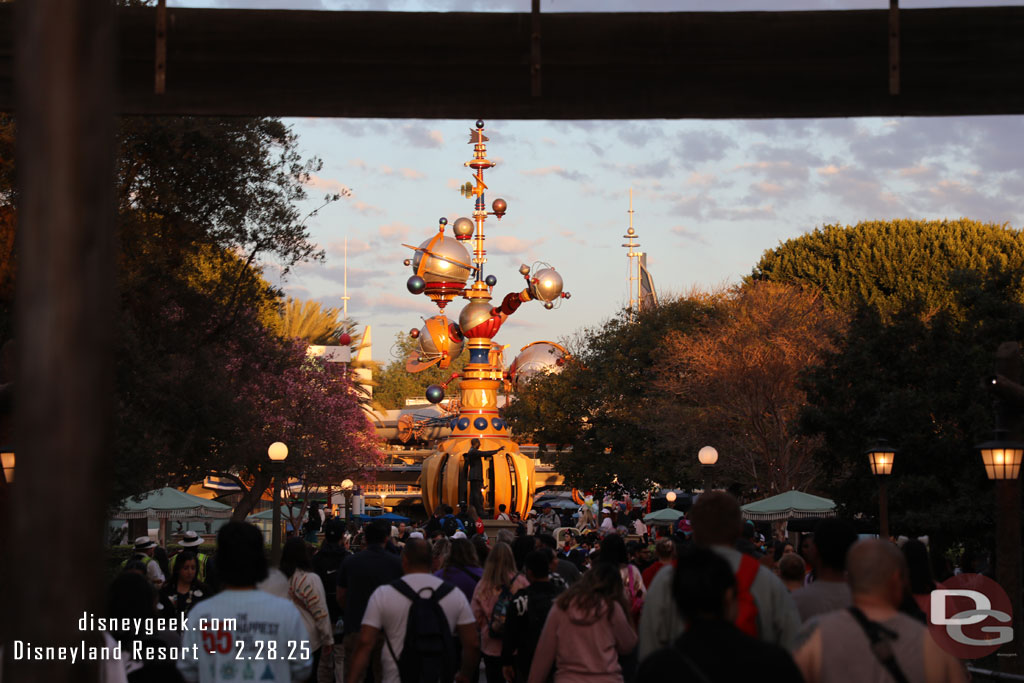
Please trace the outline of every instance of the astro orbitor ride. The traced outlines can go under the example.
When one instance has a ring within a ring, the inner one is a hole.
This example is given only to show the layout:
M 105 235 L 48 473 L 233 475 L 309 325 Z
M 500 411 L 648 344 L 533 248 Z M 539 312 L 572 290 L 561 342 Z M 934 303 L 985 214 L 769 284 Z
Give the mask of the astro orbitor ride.
M 413 373 L 435 365 L 444 369 L 466 348 L 471 356 L 462 373 L 453 375 L 444 385 L 431 385 L 427 390 L 427 399 L 436 404 L 444 399 L 446 385 L 459 378 L 459 413 L 450 420 L 452 435 L 423 461 L 420 485 L 428 514 L 441 504 L 456 506 L 471 500 L 463 459 L 472 438 L 480 438 L 480 451 L 503 450 L 485 458 L 483 497 L 487 509 L 476 512 L 486 519 L 501 503 L 525 516 L 532 503 L 534 488 L 534 460 L 521 454 L 498 411 L 498 395 L 504 376 L 501 348 L 493 339 L 506 319 L 525 302 L 539 300 L 548 310 L 571 295 L 562 291 L 562 277 L 549 264 L 523 265 L 518 271 L 525 281 L 523 290 L 507 294 L 498 306 L 492 306 L 492 291 L 498 281 L 494 275 L 485 275 L 484 223 L 489 214 L 501 219 L 508 207 L 504 199 L 494 199 L 490 212 L 486 209 L 484 171 L 496 165 L 487 158 L 483 121 L 477 121 L 469 142 L 474 145 L 473 159 L 465 164 L 474 171 L 473 183 L 466 183 L 461 190 L 466 197 L 475 197 L 472 218 L 458 217 L 451 226 L 451 236 L 446 235 L 447 219 L 440 219 L 438 233 L 414 248 L 415 256 L 405 262 L 414 272 L 406 284 L 411 294 L 424 294 L 437 304 L 440 312 L 410 334 L 418 340 L 419 348 L 408 360 L 405 368 Z M 447 319 L 444 308 L 458 295 L 467 300 L 456 321 Z

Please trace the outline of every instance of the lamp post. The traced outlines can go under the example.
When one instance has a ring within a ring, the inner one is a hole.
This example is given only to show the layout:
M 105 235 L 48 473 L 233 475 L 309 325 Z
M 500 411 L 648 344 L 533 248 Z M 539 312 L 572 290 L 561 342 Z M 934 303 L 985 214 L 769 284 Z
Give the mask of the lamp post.
M 708 483 L 713 468 L 717 462 L 718 458 L 718 450 L 711 446 L 703 446 L 698 453 L 698 459 L 702 467 L 702 472 L 704 481 L 703 485 L 704 491 L 708 490 Z
M 281 477 L 280 464 L 288 457 L 288 448 L 283 442 L 273 442 L 268 449 L 268 456 L 272 462 L 273 474 L 272 517 L 272 537 L 271 560 L 273 566 L 277 566 L 280 560 L 281 550 L 281 515 L 280 492 Z
M 890 539 L 888 518 L 887 483 L 888 478 L 891 473 L 894 461 L 895 449 L 884 439 L 880 439 L 876 445 L 868 449 L 865 453 L 868 456 L 872 474 L 878 479 L 879 485 L 879 536 L 886 540 Z
M 666 499 L 669 509 L 674 508 L 674 504 L 677 498 L 675 491 L 669 491 L 666 495 Z
M 354 483 L 351 479 L 346 479 L 342 481 L 341 486 L 345 499 L 345 516 L 346 524 L 350 521 L 352 513 L 352 502 Z
M 7 484 L 10 484 L 14 482 L 15 469 L 15 452 L 9 448 L 4 448 L 0 453 L 0 462 L 2 462 L 2 466 L 4 479 Z
M 1010 599 L 1015 631 L 1021 628 L 1022 597 L 1021 592 L 1022 579 L 1021 558 L 1021 504 L 1019 474 L 1024 452 L 1024 444 L 1006 440 L 1006 432 L 998 429 L 993 440 L 978 445 L 988 478 L 995 482 L 997 503 L 996 516 L 996 580 L 1007 592 Z M 1003 668 L 1019 672 L 1020 661 L 1003 663 Z M 1017 641 L 1010 653 L 1020 654 L 1020 640 Z

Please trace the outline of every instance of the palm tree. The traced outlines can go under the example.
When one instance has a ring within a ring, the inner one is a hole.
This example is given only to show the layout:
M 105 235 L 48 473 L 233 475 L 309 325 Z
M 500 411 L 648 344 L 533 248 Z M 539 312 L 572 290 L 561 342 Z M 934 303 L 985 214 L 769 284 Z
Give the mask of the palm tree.
M 314 301 L 303 301 L 289 297 L 279 310 L 279 317 L 274 330 L 283 338 L 300 338 L 311 344 L 322 345 L 337 344 L 341 334 L 346 333 L 354 337 L 355 324 L 353 321 L 340 319 L 341 310 L 337 308 L 325 308 L 321 303 Z

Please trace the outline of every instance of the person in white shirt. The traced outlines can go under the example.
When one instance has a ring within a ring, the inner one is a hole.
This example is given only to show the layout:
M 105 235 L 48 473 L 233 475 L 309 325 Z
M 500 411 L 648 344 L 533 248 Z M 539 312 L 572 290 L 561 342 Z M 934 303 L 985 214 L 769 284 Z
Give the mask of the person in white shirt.
M 268 575 L 262 535 L 255 526 L 242 522 L 228 522 L 218 533 L 217 569 L 225 588 L 222 592 L 196 605 L 189 614 L 190 628 L 183 632 L 182 646 L 198 655 L 189 653 L 178 661 L 177 666 L 185 682 L 226 683 L 243 680 L 305 681 L 312 671 L 312 652 L 306 627 L 298 610 L 290 601 L 256 589 L 256 584 Z
M 400 683 L 398 664 L 405 642 L 407 622 L 411 601 L 389 583 L 376 589 L 371 596 L 363 618 L 358 644 L 354 653 L 350 674 L 350 680 L 362 681 L 368 664 L 370 654 L 380 634 L 384 635 L 386 644 L 382 652 L 383 683 Z M 463 591 L 456 589 L 447 593 L 439 602 L 450 627 L 462 643 L 462 656 L 461 669 L 455 677 L 456 683 L 468 683 L 479 667 L 479 644 L 475 618 Z M 422 596 L 427 597 L 446 582 L 430 574 L 432 553 L 429 545 L 424 540 L 410 538 L 402 552 L 402 563 L 404 575 L 400 580 Z
M 611 512 L 607 507 L 602 510 L 602 521 L 600 527 L 603 530 L 607 532 L 613 532 L 615 529 L 615 527 L 611 517 Z

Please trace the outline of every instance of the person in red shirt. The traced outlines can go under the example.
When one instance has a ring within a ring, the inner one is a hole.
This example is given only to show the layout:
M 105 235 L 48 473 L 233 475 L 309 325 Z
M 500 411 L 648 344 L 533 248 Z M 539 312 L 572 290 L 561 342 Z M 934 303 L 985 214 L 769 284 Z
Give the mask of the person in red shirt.
M 666 566 L 671 566 L 675 556 L 675 544 L 671 538 L 663 537 L 656 542 L 655 549 L 657 557 L 657 561 L 646 569 L 642 574 L 644 585 L 649 587 L 659 571 Z

